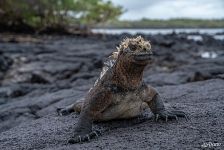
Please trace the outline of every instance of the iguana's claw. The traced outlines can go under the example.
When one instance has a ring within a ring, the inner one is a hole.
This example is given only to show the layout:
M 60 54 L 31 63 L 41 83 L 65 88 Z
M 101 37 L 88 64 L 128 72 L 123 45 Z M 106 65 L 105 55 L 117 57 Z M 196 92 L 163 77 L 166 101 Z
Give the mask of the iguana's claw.
M 92 139 L 101 135 L 101 132 L 97 130 L 96 130 L 94 131 L 93 131 L 85 135 L 76 135 L 72 138 L 68 140 L 69 145 L 70 144 L 73 144 L 78 143 L 91 141 L 89 140 Z
M 57 108 L 56 110 L 58 115 L 61 116 L 68 115 L 69 113 L 66 109 L 62 108 Z
M 65 108 L 57 108 L 56 110 L 58 115 L 61 116 L 65 116 L 70 114 L 71 112 L 69 109 Z
M 184 117 L 187 121 L 191 119 L 190 118 L 188 114 L 182 111 L 176 110 L 172 110 L 174 111 L 170 111 L 178 117 Z
M 165 110 L 161 111 L 156 114 L 155 115 L 155 121 L 158 121 L 159 118 L 164 119 L 167 123 L 168 119 L 176 119 L 178 122 L 178 117 L 183 117 L 187 119 L 185 120 L 189 120 L 189 118 L 187 114 L 182 111 L 178 111 L 176 110 L 170 111 Z

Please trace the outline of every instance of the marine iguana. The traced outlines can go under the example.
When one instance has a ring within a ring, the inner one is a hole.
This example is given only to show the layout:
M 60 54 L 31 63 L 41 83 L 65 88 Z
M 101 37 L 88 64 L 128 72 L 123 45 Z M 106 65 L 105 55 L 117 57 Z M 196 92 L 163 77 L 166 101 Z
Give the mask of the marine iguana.
M 99 78 L 94 85 L 89 91 L 85 98 L 67 107 L 62 109 L 58 109 L 58 114 L 65 115 L 75 111 L 80 113 L 79 121 L 75 129 L 75 134 L 68 142 L 72 144 L 87 141 L 99 135 L 99 131 L 92 131 L 92 123 L 95 121 L 104 121 L 116 119 L 123 119 L 135 117 L 139 116 L 146 107 L 149 107 L 155 116 L 156 121 L 160 118 L 165 120 L 172 119 L 177 119 L 177 117 L 187 117 L 185 113 L 181 111 L 177 110 L 169 110 L 165 107 L 161 97 L 157 90 L 152 87 L 145 84 L 142 78 L 144 69 L 151 61 L 152 51 L 150 42 L 145 40 L 140 36 L 134 38 L 127 38 L 123 40 L 115 52 L 112 53 L 112 54 L 105 63 Z

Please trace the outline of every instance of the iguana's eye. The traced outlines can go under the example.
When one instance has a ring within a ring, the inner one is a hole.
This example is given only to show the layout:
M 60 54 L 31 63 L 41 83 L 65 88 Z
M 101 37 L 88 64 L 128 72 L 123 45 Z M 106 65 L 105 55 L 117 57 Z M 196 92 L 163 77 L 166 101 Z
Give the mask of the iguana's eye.
M 135 51 L 137 48 L 137 46 L 135 45 L 130 44 L 129 47 L 131 51 Z

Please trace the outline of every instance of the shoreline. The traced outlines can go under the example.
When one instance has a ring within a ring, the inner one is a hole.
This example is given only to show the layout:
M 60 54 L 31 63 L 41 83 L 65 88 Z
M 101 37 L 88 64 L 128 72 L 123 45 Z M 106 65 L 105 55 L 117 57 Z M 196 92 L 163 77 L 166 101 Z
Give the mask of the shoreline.
M 178 27 L 95 27 L 92 29 L 224 29 L 224 27 L 180 27 L 176 26 Z
M 0 30 L 0 34 L 9 34 L 34 35 L 54 35 L 71 36 L 69 35 L 76 36 L 87 36 L 96 35 L 96 36 L 100 34 L 114 35 L 114 30 L 116 35 L 122 35 L 120 34 L 130 33 L 134 31 L 136 35 L 139 32 L 143 32 L 140 34 L 149 34 L 151 33 L 146 31 L 149 31 L 154 32 L 158 34 L 161 33 L 158 31 L 165 32 L 166 32 L 169 34 L 176 33 L 176 34 L 183 33 L 187 34 L 190 33 L 197 33 L 201 30 L 205 32 L 201 34 L 205 34 L 206 34 L 206 29 L 207 31 L 208 32 L 213 30 L 216 31 L 218 30 L 217 34 L 224 34 L 224 27 L 222 28 L 187 28 L 189 27 L 183 28 L 127 28 L 129 27 L 125 28 L 99 28 L 95 27 L 97 28 L 92 28 L 91 30 L 87 32 L 85 31 L 75 32 L 67 30 L 62 30 L 64 31 L 59 30 L 55 30 L 51 32 L 47 32 L 49 31 L 39 33 L 32 31 L 33 32 L 27 31 L 29 32 L 23 31 L 11 31 L 6 30 L 4 31 Z M 115 32 L 118 31 L 118 33 Z M 168 32 L 166 31 L 170 31 Z M 202 33 L 198 33 L 200 34 Z

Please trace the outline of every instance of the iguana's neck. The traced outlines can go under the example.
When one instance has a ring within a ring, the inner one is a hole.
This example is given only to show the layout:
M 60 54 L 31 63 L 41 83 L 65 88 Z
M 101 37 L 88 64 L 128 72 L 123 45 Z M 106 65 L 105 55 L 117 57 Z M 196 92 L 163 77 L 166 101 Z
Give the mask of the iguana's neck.
M 113 68 L 112 75 L 112 81 L 113 83 L 118 85 L 124 88 L 130 88 L 132 89 L 140 87 L 142 83 L 142 79 L 143 73 L 145 66 L 146 65 L 141 65 L 135 64 L 128 62 L 123 62 L 121 59 L 120 61 L 118 60 L 115 64 Z

